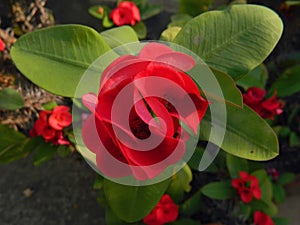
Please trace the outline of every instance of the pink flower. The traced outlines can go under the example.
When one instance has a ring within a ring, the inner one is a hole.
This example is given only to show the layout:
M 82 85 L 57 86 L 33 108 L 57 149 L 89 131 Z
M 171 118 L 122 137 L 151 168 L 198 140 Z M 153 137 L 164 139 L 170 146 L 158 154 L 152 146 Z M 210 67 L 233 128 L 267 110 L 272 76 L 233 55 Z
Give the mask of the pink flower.
M 171 222 L 175 221 L 177 219 L 179 211 L 179 207 L 175 204 L 169 195 L 165 194 L 161 199 L 159 202 L 151 212 L 144 218 L 143 222 L 148 225 L 162 225 Z
M 254 225 L 274 225 L 274 223 L 270 217 L 266 214 L 262 212 L 258 211 L 257 210 L 254 214 Z
M 247 92 L 243 94 L 243 99 L 245 104 L 249 106 L 251 108 L 263 118 L 267 118 L 274 119 L 274 116 L 280 114 L 284 111 L 282 111 L 283 105 L 278 101 L 276 97 L 276 93 L 271 97 L 267 99 L 264 99 L 266 94 L 266 91 L 262 89 L 255 87 L 250 87 L 247 91 Z
M 254 176 L 250 175 L 247 173 L 243 171 L 240 171 L 239 176 L 240 174 L 240 178 L 236 178 L 232 180 L 232 185 L 236 190 L 237 188 L 238 194 L 239 194 L 241 199 L 244 203 L 248 203 L 251 202 L 253 197 L 257 199 L 260 199 L 262 194 L 259 186 L 259 182 L 257 178 Z
M 5 49 L 5 45 L 2 39 L 0 37 L 0 51 L 4 51 Z
M 140 13 L 138 8 L 135 4 L 134 2 L 126 1 L 122 1 L 124 2 L 120 2 L 120 3 L 117 8 L 116 8 L 110 13 L 110 17 L 113 21 L 115 25 L 120 26 L 125 25 L 129 25 L 133 26 L 138 22 L 141 20 L 140 17 Z

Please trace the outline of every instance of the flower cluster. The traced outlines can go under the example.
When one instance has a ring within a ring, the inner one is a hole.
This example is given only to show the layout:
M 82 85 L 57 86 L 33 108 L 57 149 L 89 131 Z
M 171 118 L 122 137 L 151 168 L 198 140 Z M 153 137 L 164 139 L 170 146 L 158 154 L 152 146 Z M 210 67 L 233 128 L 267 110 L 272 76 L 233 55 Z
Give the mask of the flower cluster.
M 70 108 L 66 106 L 58 106 L 51 110 L 44 110 L 39 113 L 39 118 L 35 123 L 33 127 L 30 131 L 29 133 L 31 137 L 40 136 L 44 138 L 46 142 L 50 142 L 54 144 L 55 145 L 70 145 L 69 141 L 64 138 L 62 129 L 70 125 L 72 121 L 72 117 L 70 113 Z
M 173 201 L 169 195 L 165 194 L 161 199 L 159 202 L 151 212 L 144 218 L 143 222 L 148 225 L 162 225 L 176 220 L 178 216 L 179 208 Z
M 111 18 L 115 25 L 120 26 L 125 25 L 129 25 L 133 26 L 137 23 L 135 22 L 140 22 L 141 18 L 140 17 L 140 12 L 138 8 L 134 3 L 134 2 L 127 1 L 123 1 L 122 3 L 121 1 L 117 8 L 113 9 L 110 14 L 110 18 Z
M 254 176 L 250 175 L 247 173 L 243 171 L 240 171 L 239 174 L 240 178 L 236 178 L 232 180 L 232 186 L 237 190 L 239 195 L 240 195 L 241 200 L 245 203 L 247 203 L 251 202 L 253 197 L 257 199 L 260 199 L 262 194 L 259 186 L 259 182 L 257 178 Z
M 262 212 L 258 211 L 257 210 L 254 214 L 254 225 L 274 225 L 274 223 L 270 217 L 266 214 Z
M 274 119 L 274 116 L 282 113 L 282 110 L 283 106 L 277 99 L 276 93 L 271 97 L 267 99 L 265 99 L 266 91 L 262 89 L 255 87 L 250 87 L 247 91 L 247 92 L 243 94 L 243 97 L 244 103 L 250 107 L 256 112 L 263 118 L 267 118 Z
M 5 49 L 5 45 L 2 39 L 0 37 L 0 51 L 4 51 Z

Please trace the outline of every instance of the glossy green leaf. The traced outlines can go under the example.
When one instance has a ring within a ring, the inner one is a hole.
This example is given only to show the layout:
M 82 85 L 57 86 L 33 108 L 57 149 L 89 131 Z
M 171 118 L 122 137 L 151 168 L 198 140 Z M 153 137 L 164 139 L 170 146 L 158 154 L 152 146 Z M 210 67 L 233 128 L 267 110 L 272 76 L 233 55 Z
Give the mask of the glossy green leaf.
M 201 190 L 204 195 L 208 197 L 213 199 L 224 200 L 232 198 L 234 195 L 235 197 L 236 192 L 230 184 L 231 183 L 225 182 L 213 182 L 204 186 Z
M 134 222 L 138 221 L 142 219 L 151 212 L 151 211 L 159 201 L 166 190 L 171 180 L 166 180 L 162 182 L 156 184 L 145 186 L 127 186 L 116 183 L 106 179 L 104 181 L 104 190 L 106 197 L 108 203 L 114 213 L 121 219 L 127 222 Z
M 38 143 L 40 144 L 36 147 L 34 157 L 34 165 L 37 166 L 38 166 L 53 158 L 56 153 L 57 147 L 50 143 L 44 141 L 40 143 Z
M 23 158 L 28 155 L 30 151 L 26 151 L 28 150 L 23 148 L 29 140 L 22 133 L 18 132 L 13 129 L 8 127 L 1 124 L 0 125 L 0 164 L 9 163 L 20 159 Z
M 48 102 L 42 105 L 43 109 L 48 110 L 53 110 L 57 105 L 58 104 L 54 101 L 50 102 Z
M 165 41 L 172 42 L 177 35 L 181 29 L 181 27 L 176 26 L 172 26 L 174 27 L 171 27 L 163 31 L 161 34 L 160 40 Z
M 11 88 L 5 88 L 0 91 L 0 109 L 11 110 L 15 110 L 23 107 L 24 105 L 24 101 L 21 95 L 15 90 Z
M 231 177 L 232 178 L 240 177 L 239 176 L 239 172 L 241 171 L 248 172 L 249 168 L 248 165 L 248 161 L 246 159 L 240 158 L 230 154 L 227 154 L 226 161 L 228 170 Z
M 274 199 L 277 204 L 281 204 L 285 201 L 285 197 L 286 197 L 284 188 L 280 185 L 276 183 L 272 183 L 272 186 Z
M 198 190 L 195 194 L 186 200 L 181 204 L 180 205 L 180 215 L 186 216 L 189 217 L 198 213 L 203 205 L 201 201 L 201 190 Z
M 266 201 L 268 202 L 261 200 L 251 200 L 253 201 L 248 204 L 251 206 L 253 211 L 261 211 L 272 217 L 276 215 L 278 213 L 278 209 L 276 205 L 271 201 Z
M 283 97 L 291 95 L 300 91 L 300 65 L 297 65 L 284 71 L 282 75 L 274 82 L 271 88 L 271 92 L 272 92 L 276 91 L 279 97 Z
M 296 176 L 295 174 L 291 173 L 285 173 L 281 174 L 278 178 L 277 183 L 281 185 L 285 185 L 290 183 L 295 180 Z
M 150 18 L 160 13 L 162 9 L 161 5 L 151 4 L 147 4 L 146 6 L 142 8 L 140 14 L 141 12 L 141 20 L 145 20 Z
M 191 50 L 200 56 L 209 66 L 232 76 L 235 80 L 240 78 L 247 73 L 263 62 L 273 49 L 281 36 L 283 28 L 282 22 L 278 15 L 271 10 L 265 7 L 256 5 L 233 5 L 223 11 L 211 11 L 204 13 L 188 22 L 173 41 Z
M 244 88 L 244 90 L 246 90 L 250 87 L 258 87 L 264 89 L 268 78 L 268 74 L 267 69 L 264 64 L 261 64 L 251 71 L 246 75 L 237 81 L 236 83 L 240 86 Z
M 191 189 L 190 182 L 192 181 L 193 175 L 192 177 L 192 172 L 189 166 L 187 165 L 184 166 L 184 167 L 175 174 L 172 176 L 170 185 L 169 186 L 167 190 L 167 192 L 177 204 L 178 203 L 183 199 L 185 193 L 190 191 Z
M 134 25 L 136 26 L 133 26 L 133 28 L 135 31 L 139 39 L 145 39 L 147 35 L 147 29 L 144 23 L 143 22 L 139 22 Z
M 99 34 L 94 29 L 79 25 L 61 25 L 42 29 L 27 34 L 20 37 L 11 50 L 11 55 L 16 65 L 21 72 L 34 83 L 43 88 L 55 94 L 70 97 L 74 96 L 76 88 L 83 74 L 88 68 L 98 73 L 98 68 L 89 68 L 90 65 L 101 55 L 110 50 L 110 48 Z
M 196 16 L 201 13 L 207 11 L 212 4 L 213 2 L 213 0 L 200 0 L 202 1 L 196 0 L 179 0 L 179 12 L 182 13 L 186 13 L 191 15 L 192 16 Z
M 216 123 L 211 125 L 211 119 L 209 114 L 207 112 L 201 123 L 200 135 L 202 139 L 209 140 L 213 143 L 219 143 L 219 136 L 218 134 L 210 136 L 210 127 L 214 126 L 220 129 L 225 128 L 226 130 L 222 145 L 220 147 L 225 151 L 231 154 L 242 158 L 261 161 L 272 159 L 278 155 L 279 149 L 277 137 L 273 130 L 266 121 L 256 114 L 255 112 L 245 105 L 243 108 L 235 107 L 227 103 L 227 120 L 226 127 L 224 127 L 217 114 L 215 119 Z
M 135 31 L 129 26 L 120 26 L 122 27 L 118 27 L 107 30 L 101 33 L 101 35 L 106 42 L 112 49 L 119 46 L 129 43 L 134 42 L 138 42 L 139 40 Z

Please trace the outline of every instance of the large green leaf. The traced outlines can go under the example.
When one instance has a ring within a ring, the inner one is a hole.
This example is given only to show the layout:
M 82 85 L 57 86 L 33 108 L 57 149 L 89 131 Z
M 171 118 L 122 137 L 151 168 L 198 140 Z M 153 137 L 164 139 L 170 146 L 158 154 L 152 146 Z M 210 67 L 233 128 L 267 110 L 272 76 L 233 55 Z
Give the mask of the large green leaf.
M 145 186 L 127 186 L 116 183 L 106 179 L 104 181 L 104 190 L 106 197 L 108 203 L 114 213 L 121 219 L 127 222 L 135 222 L 140 220 L 147 216 L 159 201 L 166 190 L 171 180 L 166 180 L 162 182 L 156 184 Z
M 236 193 L 235 189 L 227 182 L 213 182 L 204 186 L 201 190 L 204 195 L 208 197 L 213 199 L 224 200 L 232 198 Z
M 248 161 L 245 159 L 234 156 L 230 154 L 227 154 L 226 158 L 226 162 L 229 173 L 232 178 L 235 178 L 239 176 L 239 172 L 241 171 L 248 172 Z
M 200 136 L 205 140 L 210 140 L 210 142 L 217 144 L 220 142 L 220 137 L 218 134 L 210 136 L 210 129 L 212 125 L 216 130 L 226 129 L 226 131 L 221 148 L 232 155 L 248 159 L 261 161 L 271 159 L 278 155 L 279 149 L 277 137 L 272 128 L 265 121 L 246 105 L 242 108 L 228 104 L 226 105 L 227 111 L 227 116 L 226 127 L 223 120 L 221 122 L 223 115 L 216 114 L 214 118 L 215 123 L 211 125 L 211 116 L 207 112 L 201 123 Z
M 282 97 L 291 95 L 297 92 L 300 92 L 300 65 L 296 65 L 298 66 L 295 66 L 286 70 L 273 84 L 271 88 L 271 91 L 276 91 L 278 95 L 278 96 Z
M 21 72 L 33 82 L 39 86 L 55 94 L 70 97 L 74 96 L 74 93 L 80 79 L 83 74 L 96 59 L 110 49 L 109 47 L 100 35 L 94 29 L 79 25 L 61 25 L 42 29 L 27 34 L 19 38 L 11 50 L 11 55 L 16 65 Z M 94 69 L 96 73 L 98 68 L 89 68 Z
M 134 42 L 138 42 L 139 40 L 135 31 L 129 26 L 120 26 L 122 27 L 113 28 L 105 31 L 101 33 L 101 35 L 109 46 L 112 48 L 113 48 L 129 43 Z
M 209 66 L 222 71 L 230 75 L 235 79 L 237 79 L 246 74 L 264 61 L 273 49 L 281 36 L 283 28 L 282 22 L 276 13 L 266 7 L 254 5 L 233 5 L 223 11 L 211 11 L 204 13 L 188 22 L 183 28 L 174 40 L 175 43 L 182 45 L 199 55 Z
M 191 15 L 192 16 L 196 16 L 201 13 L 207 11 L 212 4 L 213 2 L 213 0 L 179 0 L 179 12 L 182 13 L 187 13 Z
M 13 110 L 19 109 L 20 108 L 24 106 L 24 101 L 21 95 L 15 90 L 11 88 L 4 88 L 4 89 L 0 91 L 0 109 Z

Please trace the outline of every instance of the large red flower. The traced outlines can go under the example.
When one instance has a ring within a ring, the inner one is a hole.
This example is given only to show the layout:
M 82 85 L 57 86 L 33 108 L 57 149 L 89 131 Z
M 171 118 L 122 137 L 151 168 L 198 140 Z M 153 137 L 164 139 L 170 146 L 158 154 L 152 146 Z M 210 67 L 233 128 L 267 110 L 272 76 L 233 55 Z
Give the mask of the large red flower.
M 161 199 L 159 202 L 151 212 L 144 218 L 143 222 L 148 225 L 162 225 L 171 222 L 175 221 L 177 219 L 179 211 L 179 207 L 175 204 L 169 195 L 165 194 Z
M 250 107 L 263 118 L 267 118 L 274 119 L 274 116 L 277 115 L 281 114 L 282 112 L 283 105 L 277 100 L 276 93 L 270 98 L 266 99 L 265 100 L 266 91 L 262 89 L 255 87 L 250 87 L 247 91 L 243 96 L 244 103 Z
M 262 194 L 259 186 L 259 182 L 257 178 L 254 176 L 250 175 L 247 173 L 243 171 L 241 171 L 239 172 L 240 178 L 236 178 L 232 180 L 232 185 L 236 190 L 237 188 L 238 194 L 239 194 L 241 199 L 244 203 L 248 203 L 251 202 L 253 197 L 257 199 L 260 199 Z
M 274 225 L 274 223 L 270 217 L 266 214 L 262 212 L 258 211 L 257 210 L 254 214 L 254 225 Z
M 185 141 L 189 139 L 189 134 L 181 127 L 182 123 L 192 132 L 197 133 L 198 126 L 208 107 L 208 102 L 200 96 L 198 87 L 188 75 L 182 71 L 187 71 L 195 65 L 195 61 L 190 56 L 177 52 L 162 44 L 152 43 L 144 46 L 137 57 L 129 55 L 123 56 L 114 61 L 102 74 L 99 95 L 87 94 L 83 96 L 83 102 L 94 114 L 83 123 L 83 139 L 87 147 L 96 154 L 97 166 L 104 175 L 112 177 L 121 177 L 131 175 L 142 181 L 151 178 L 159 174 L 167 167 L 178 162 L 183 156 L 185 152 Z
M 32 128 L 29 133 L 31 137 L 38 136 L 42 136 L 45 140 L 46 142 L 50 142 L 54 144 L 55 145 L 70 145 L 69 141 L 64 138 L 63 134 L 62 129 L 70 125 L 72 121 L 72 117 L 69 111 L 70 109 L 69 107 L 65 106 L 58 106 L 52 110 L 44 110 L 39 113 L 39 117 Z
M 129 25 L 134 26 L 135 24 L 141 20 L 140 17 L 140 12 L 138 8 L 135 4 L 134 2 L 127 1 L 123 1 L 122 3 L 121 1 L 117 8 L 113 9 L 110 14 L 110 17 L 113 21 L 115 25 L 120 26 L 125 25 Z

